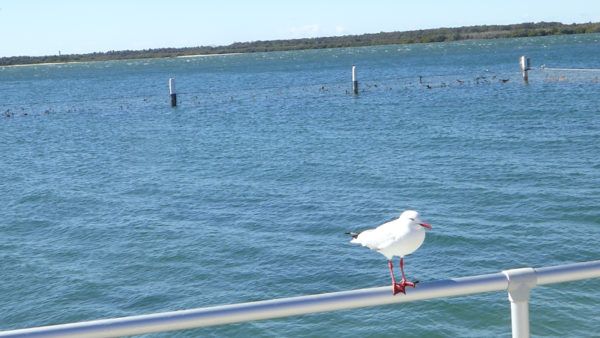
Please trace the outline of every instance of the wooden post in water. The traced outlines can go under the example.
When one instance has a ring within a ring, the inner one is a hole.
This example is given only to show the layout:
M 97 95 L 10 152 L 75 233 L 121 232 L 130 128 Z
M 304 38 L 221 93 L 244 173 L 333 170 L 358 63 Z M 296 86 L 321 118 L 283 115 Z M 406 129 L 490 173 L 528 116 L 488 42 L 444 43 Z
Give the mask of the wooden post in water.
M 170 78 L 169 81 L 170 97 L 171 107 L 176 107 L 177 103 L 176 93 L 175 88 L 175 82 L 173 78 Z
M 352 66 L 352 76 L 353 92 L 356 96 L 358 93 L 358 82 L 356 79 L 356 66 Z
M 530 70 L 530 58 L 527 56 L 521 56 L 520 59 L 520 67 L 522 71 L 523 78 L 523 82 L 528 83 L 528 70 Z

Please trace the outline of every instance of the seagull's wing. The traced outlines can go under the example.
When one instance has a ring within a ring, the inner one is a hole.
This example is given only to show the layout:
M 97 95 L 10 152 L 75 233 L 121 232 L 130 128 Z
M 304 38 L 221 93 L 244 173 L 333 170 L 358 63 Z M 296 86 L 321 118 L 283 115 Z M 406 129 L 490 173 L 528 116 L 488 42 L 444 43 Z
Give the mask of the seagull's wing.
M 389 232 L 384 229 L 377 228 L 368 230 L 362 232 L 354 239 L 351 242 L 360 244 L 374 250 L 379 250 L 388 246 L 395 240 L 394 234 Z

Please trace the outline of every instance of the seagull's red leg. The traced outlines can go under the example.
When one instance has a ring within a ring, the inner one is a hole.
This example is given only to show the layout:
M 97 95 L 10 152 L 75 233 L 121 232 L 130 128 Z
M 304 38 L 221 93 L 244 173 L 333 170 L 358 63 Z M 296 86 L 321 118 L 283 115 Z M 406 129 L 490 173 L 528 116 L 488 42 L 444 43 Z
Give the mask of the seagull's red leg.
M 405 293 L 405 288 L 403 284 L 401 283 L 396 283 L 393 271 L 393 265 L 391 260 L 389 260 L 388 263 L 391 275 L 393 290 L 393 295 L 395 295 L 400 292 Z
M 402 279 L 400 284 L 401 284 L 404 286 L 410 286 L 414 288 L 418 281 L 412 282 L 406 281 L 405 275 L 403 269 L 403 257 L 401 257 L 400 262 L 400 266 L 402 274 Z
M 388 266 L 390 270 L 392 282 L 393 285 L 396 284 L 394 275 L 393 270 L 393 265 L 391 260 L 388 261 Z

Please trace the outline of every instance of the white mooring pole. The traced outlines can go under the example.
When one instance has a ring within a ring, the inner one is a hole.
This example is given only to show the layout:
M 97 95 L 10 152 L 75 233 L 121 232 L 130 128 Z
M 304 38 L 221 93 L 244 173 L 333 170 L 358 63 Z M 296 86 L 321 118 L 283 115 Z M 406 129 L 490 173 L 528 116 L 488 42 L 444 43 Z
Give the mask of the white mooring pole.
M 169 86 L 171 103 L 171 107 L 176 107 L 177 103 L 176 93 L 175 88 L 175 80 L 172 78 L 170 78 L 169 81 Z
M 523 79 L 523 81 L 527 83 L 528 81 L 528 70 L 530 70 L 530 58 L 527 56 L 521 56 L 520 59 L 520 67 L 522 71 Z
M 352 76 L 353 92 L 355 95 L 358 94 L 358 82 L 356 79 L 356 66 L 352 66 Z

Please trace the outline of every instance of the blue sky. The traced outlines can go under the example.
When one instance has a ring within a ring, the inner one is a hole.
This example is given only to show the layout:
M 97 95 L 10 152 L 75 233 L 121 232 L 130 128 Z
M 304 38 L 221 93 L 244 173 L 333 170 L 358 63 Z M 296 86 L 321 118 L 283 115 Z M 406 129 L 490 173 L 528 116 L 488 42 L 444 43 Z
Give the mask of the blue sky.
M 87 1 L 83 0 L 22 0 L 18 1 L 0 0 L 0 56 L 37 55 L 55 55 L 59 50 L 64 54 L 98 52 L 114 50 L 225 45 L 235 42 L 371 33 L 488 24 L 506 24 L 526 22 L 555 21 L 567 23 L 600 22 L 600 0 L 571 0 L 567 1 L 545 0 L 483 0 L 359 1 L 349 0 L 339 1 L 313 0 L 291 1 L 250 0 L 246 1 L 230 0 L 205 1 L 179 0 L 160 1 L 122 0 Z

